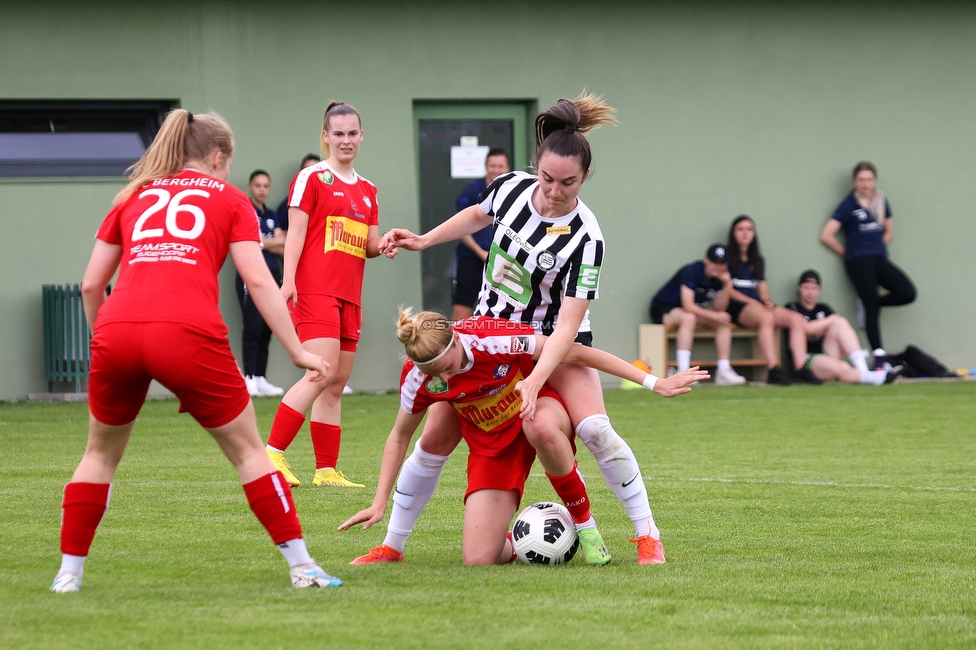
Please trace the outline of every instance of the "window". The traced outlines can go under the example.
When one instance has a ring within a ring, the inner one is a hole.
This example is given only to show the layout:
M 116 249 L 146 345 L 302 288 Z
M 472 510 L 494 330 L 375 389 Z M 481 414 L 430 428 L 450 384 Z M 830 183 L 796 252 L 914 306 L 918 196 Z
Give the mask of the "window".
M 122 176 L 127 168 L 139 159 L 157 132 L 166 114 L 178 102 L 170 100 L 146 101 L 16 101 L 0 101 L 0 177 L 35 177 Z

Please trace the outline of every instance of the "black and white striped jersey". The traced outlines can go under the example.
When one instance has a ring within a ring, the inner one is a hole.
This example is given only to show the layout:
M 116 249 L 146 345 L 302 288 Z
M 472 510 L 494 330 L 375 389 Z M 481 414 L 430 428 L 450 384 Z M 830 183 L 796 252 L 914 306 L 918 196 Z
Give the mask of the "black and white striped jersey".
M 538 184 L 537 177 L 517 171 L 496 178 L 481 196 L 481 209 L 494 218 L 493 238 L 485 269 L 485 274 L 475 314 L 507 319 L 529 324 L 540 334 L 551 335 L 564 296 L 592 300 L 598 297 L 599 276 L 604 254 L 604 240 L 596 218 L 580 199 L 574 212 L 554 220 L 543 219 L 532 205 L 531 197 Z M 579 332 L 590 332 L 589 311 L 580 325 Z

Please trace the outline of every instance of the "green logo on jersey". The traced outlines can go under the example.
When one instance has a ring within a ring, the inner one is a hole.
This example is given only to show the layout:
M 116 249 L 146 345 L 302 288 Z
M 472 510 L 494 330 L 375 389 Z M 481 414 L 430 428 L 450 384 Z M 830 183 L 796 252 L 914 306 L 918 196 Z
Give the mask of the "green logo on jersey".
M 600 267 L 581 264 L 577 283 L 577 287 L 588 290 L 596 290 L 598 286 Z
M 444 393 L 448 390 L 448 384 L 437 377 L 431 379 L 426 383 L 425 387 L 428 393 L 432 394 L 432 395 Z
M 323 182 L 330 185 L 334 183 L 334 176 L 330 171 L 326 171 L 319 174 L 318 178 Z
M 531 282 L 531 274 L 519 263 L 515 259 L 504 252 L 495 242 L 491 245 L 486 272 L 486 279 L 492 286 L 506 294 L 522 305 L 527 305 L 532 293 Z

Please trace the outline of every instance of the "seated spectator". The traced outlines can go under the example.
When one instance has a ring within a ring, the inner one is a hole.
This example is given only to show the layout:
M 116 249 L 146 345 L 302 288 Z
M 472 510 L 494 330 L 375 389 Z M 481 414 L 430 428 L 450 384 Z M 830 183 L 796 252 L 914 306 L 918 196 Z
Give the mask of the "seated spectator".
M 714 381 L 715 385 L 740 385 L 746 382 L 745 378 L 735 372 L 730 363 L 731 345 L 731 316 L 725 310 L 728 300 L 727 288 L 731 280 L 726 264 L 726 249 L 720 244 L 713 244 L 707 251 L 704 259 L 683 266 L 653 297 L 650 308 L 651 321 L 657 324 L 678 325 L 676 356 L 678 373 L 689 369 L 695 328 L 698 324 L 715 330 L 715 342 L 717 354 L 717 365 Z
M 814 270 L 807 270 L 800 277 L 798 287 L 799 302 L 789 302 L 786 307 L 800 315 L 804 321 L 803 330 L 807 339 L 808 357 L 805 367 L 819 379 L 825 381 L 838 381 L 850 384 L 858 383 L 879 385 L 893 381 L 902 372 L 900 367 L 888 370 L 870 370 L 867 361 L 868 352 L 860 347 L 858 336 L 846 318 L 833 312 L 829 305 L 817 302 L 821 289 L 820 275 Z
M 792 383 L 783 370 L 776 362 L 777 357 L 774 327 L 790 328 L 789 346 L 795 365 L 794 380 L 814 384 L 823 383 L 806 368 L 807 350 L 806 338 L 802 330 L 803 319 L 797 314 L 781 306 L 777 306 L 771 301 L 765 277 L 765 262 L 761 254 L 753 220 L 748 215 L 741 215 L 732 222 L 729 233 L 727 247 L 730 253 L 729 270 L 731 277 L 728 309 L 734 324 L 759 329 L 758 341 L 769 368 L 767 383 L 785 385 Z

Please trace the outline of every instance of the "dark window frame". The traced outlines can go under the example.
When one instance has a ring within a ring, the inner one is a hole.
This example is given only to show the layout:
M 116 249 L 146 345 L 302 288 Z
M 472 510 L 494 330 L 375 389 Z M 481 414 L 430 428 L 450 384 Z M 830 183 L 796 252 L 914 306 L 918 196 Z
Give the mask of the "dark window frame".
M 0 178 L 61 177 L 121 177 L 126 168 L 138 159 L 130 147 L 127 154 L 121 157 L 111 151 L 120 134 L 137 134 L 143 151 L 150 144 L 158 131 L 167 112 L 180 104 L 177 100 L 0 100 L 0 135 L 17 134 L 36 135 L 49 134 L 117 134 L 111 137 L 66 138 L 66 143 L 92 144 L 105 139 L 105 148 L 96 146 L 90 151 L 67 152 L 65 156 L 56 157 L 39 154 L 35 157 L 0 157 Z

